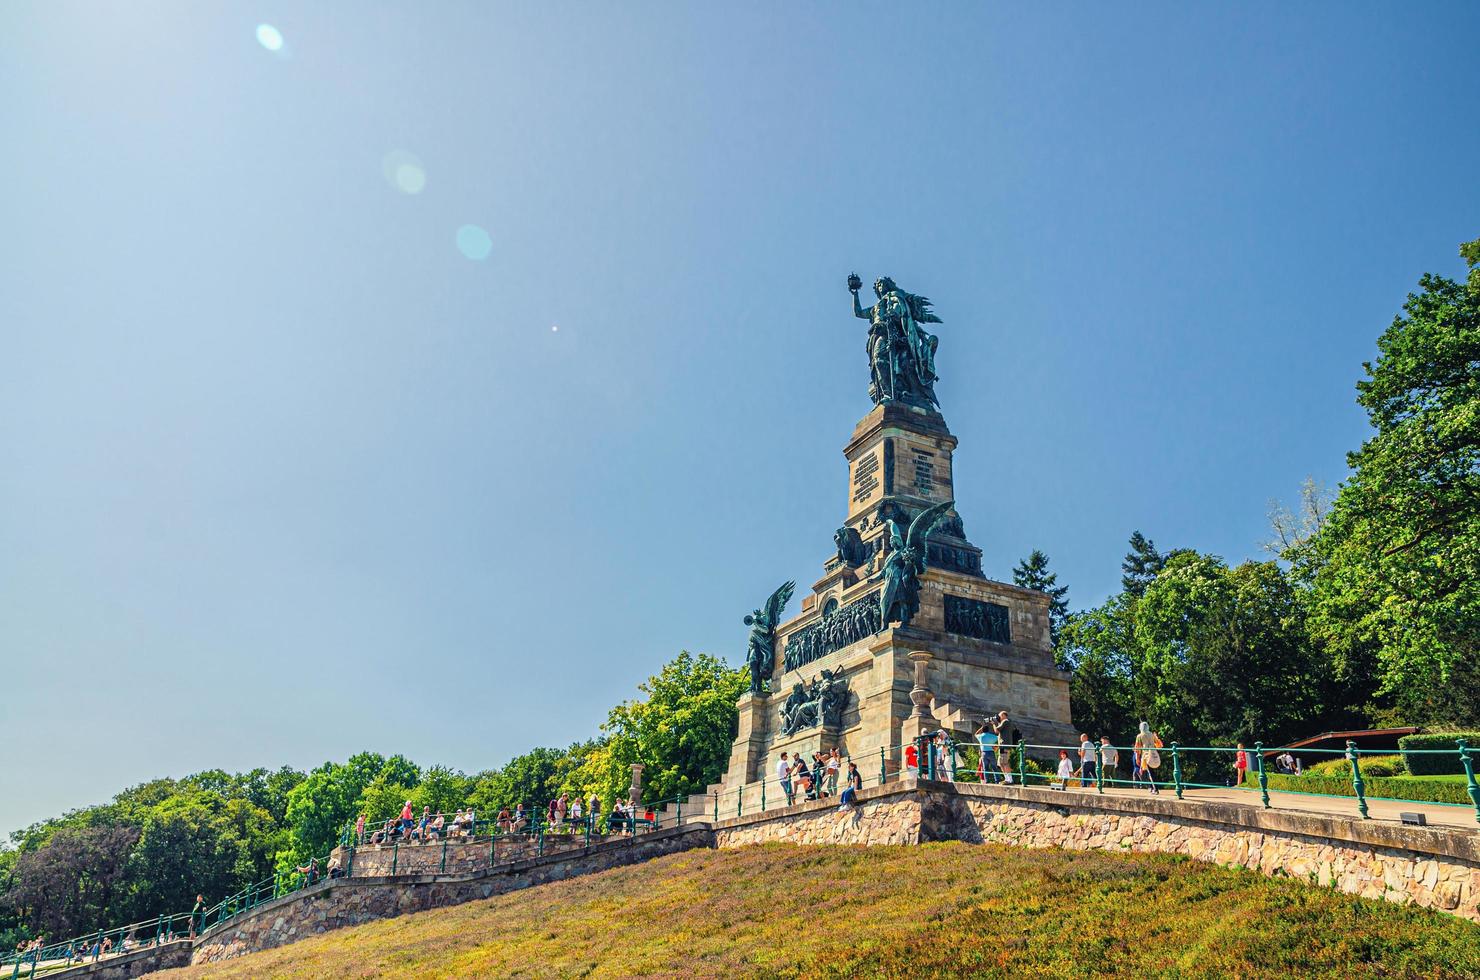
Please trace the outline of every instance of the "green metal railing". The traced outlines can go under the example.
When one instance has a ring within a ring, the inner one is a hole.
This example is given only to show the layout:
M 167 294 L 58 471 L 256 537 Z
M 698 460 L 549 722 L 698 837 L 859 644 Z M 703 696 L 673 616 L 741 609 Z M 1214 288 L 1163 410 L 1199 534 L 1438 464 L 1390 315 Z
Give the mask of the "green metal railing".
M 1271 772 L 1269 759 L 1285 749 L 1266 749 L 1261 741 L 1249 746 L 1187 746 L 1176 742 L 1155 746 L 1158 766 L 1149 766 L 1151 746 L 1117 746 L 1090 742 L 1086 758 L 1094 763 L 1092 777 L 1080 757 L 1081 746 L 1002 742 L 988 748 L 985 760 L 979 744 L 922 736 L 912 742 L 916 767 L 908 767 L 903 744 L 878 749 L 877 765 L 858 765 L 860 787 L 880 786 L 905 774 L 933 780 L 1089 790 L 1101 795 L 1108 790 L 1168 792 L 1183 800 L 1189 792 L 1212 789 L 1256 792 L 1259 806 L 1274 808 L 1271 793 L 1351 800 L 1360 819 L 1370 819 L 1369 799 L 1472 809 L 1480 823 L 1480 749 L 1460 742 L 1457 749 L 1405 750 L 1405 755 L 1446 755 L 1457 759 L 1464 771 L 1465 791 L 1472 802 L 1464 803 L 1403 795 L 1392 788 L 1399 777 L 1383 778 L 1378 789 L 1363 768 L 1365 758 L 1399 754 L 1391 750 L 1362 750 L 1350 741 L 1345 748 L 1289 750 L 1307 759 L 1346 759 L 1350 764 L 1351 793 L 1342 794 L 1299 789 L 1299 775 Z M 711 795 L 706 810 L 715 822 L 820 799 L 837 798 L 829 779 L 812 777 L 813 788 L 805 791 L 798 780 L 779 778 L 768 766 L 762 779 Z M 1066 750 L 1075 774 L 1062 781 L 1055 771 L 1034 771 L 1046 763 L 1056 767 L 1059 750 Z M 837 788 L 847 786 L 847 763 L 861 761 L 842 755 Z M 1245 766 L 1235 766 L 1241 752 Z M 1280 780 L 1272 791 L 1271 776 Z
M 174 913 L 114 928 L 100 930 L 66 940 L 21 951 L 12 951 L 0 957 L 0 977 L 7 976 L 15 980 L 40 976 L 70 967 L 112 958 L 189 938 L 191 913 Z

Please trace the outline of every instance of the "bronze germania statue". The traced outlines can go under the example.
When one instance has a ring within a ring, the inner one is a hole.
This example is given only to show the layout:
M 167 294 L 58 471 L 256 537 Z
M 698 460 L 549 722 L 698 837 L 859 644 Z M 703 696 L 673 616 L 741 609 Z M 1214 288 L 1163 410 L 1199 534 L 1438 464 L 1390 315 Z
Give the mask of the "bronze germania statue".
M 903 291 L 887 276 L 874 281 L 877 303 L 865 310 L 858 299 L 862 281 L 855 273 L 848 276 L 848 287 L 853 296 L 855 316 L 870 321 L 867 345 L 871 375 L 869 393 L 874 404 L 900 402 L 928 409 L 937 408 L 935 361 L 938 338 L 924 330 L 919 324 L 943 322 L 933 312 L 928 298 Z

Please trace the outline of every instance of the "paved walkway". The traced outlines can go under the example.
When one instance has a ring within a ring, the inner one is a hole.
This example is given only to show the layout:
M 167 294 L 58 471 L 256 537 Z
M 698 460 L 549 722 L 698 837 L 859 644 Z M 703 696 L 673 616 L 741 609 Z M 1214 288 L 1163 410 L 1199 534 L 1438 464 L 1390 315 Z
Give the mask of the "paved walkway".
M 1400 813 L 1423 813 L 1429 825 L 1480 833 L 1480 827 L 1474 807 L 1374 799 L 1368 797 L 1369 819 L 1380 822 L 1400 823 Z M 1356 799 L 1271 791 L 1269 795 L 1272 810 L 1355 818 L 1360 816 Z M 1207 789 L 1189 788 L 1184 790 L 1184 799 L 1195 801 L 1229 803 L 1258 807 L 1263 806 L 1258 789 L 1238 788 Z M 1126 787 L 1107 787 L 1103 790 L 1106 796 L 1149 796 L 1149 790 Z M 1071 786 L 1065 793 L 1098 795 L 1093 787 L 1083 789 Z M 1176 799 L 1175 790 L 1169 787 L 1161 789 L 1161 799 Z M 1036 781 L 1033 788 L 1043 788 Z

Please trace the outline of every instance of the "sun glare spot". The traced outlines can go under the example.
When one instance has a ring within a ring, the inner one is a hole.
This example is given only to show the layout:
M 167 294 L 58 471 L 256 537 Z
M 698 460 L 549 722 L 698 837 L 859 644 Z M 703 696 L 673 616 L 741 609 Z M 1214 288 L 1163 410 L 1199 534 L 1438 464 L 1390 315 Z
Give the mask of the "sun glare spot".
M 391 186 L 408 195 L 418 195 L 424 190 L 427 178 L 425 170 L 419 158 L 407 151 L 398 149 L 387 153 L 382 160 L 382 174 Z
M 489 233 L 481 227 L 473 224 L 465 224 L 457 229 L 456 236 L 456 245 L 460 252 L 468 259 L 478 261 L 485 260 L 492 251 L 492 242 Z
M 272 25 L 264 23 L 258 25 L 256 29 L 256 37 L 260 45 L 267 50 L 273 52 L 280 52 L 284 45 L 284 38 L 280 31 Z

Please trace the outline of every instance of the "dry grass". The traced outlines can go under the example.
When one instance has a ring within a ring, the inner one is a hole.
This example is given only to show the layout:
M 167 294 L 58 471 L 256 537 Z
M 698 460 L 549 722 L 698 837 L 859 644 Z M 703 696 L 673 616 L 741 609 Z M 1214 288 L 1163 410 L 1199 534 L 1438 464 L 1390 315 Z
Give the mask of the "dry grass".
M 163 977 L 483 977 L 487 976 L 856 977 L 1480 977 L 1480 926 L 1444 914 L 1354 898 L 1327 889 L 1167 856 L 1048 851 L 953 843 L 910 847 L 798 847 L 771 845 L 727 851 L 696 851 L 455 907 L 373 923 L 222 963 L 159 974 Z

